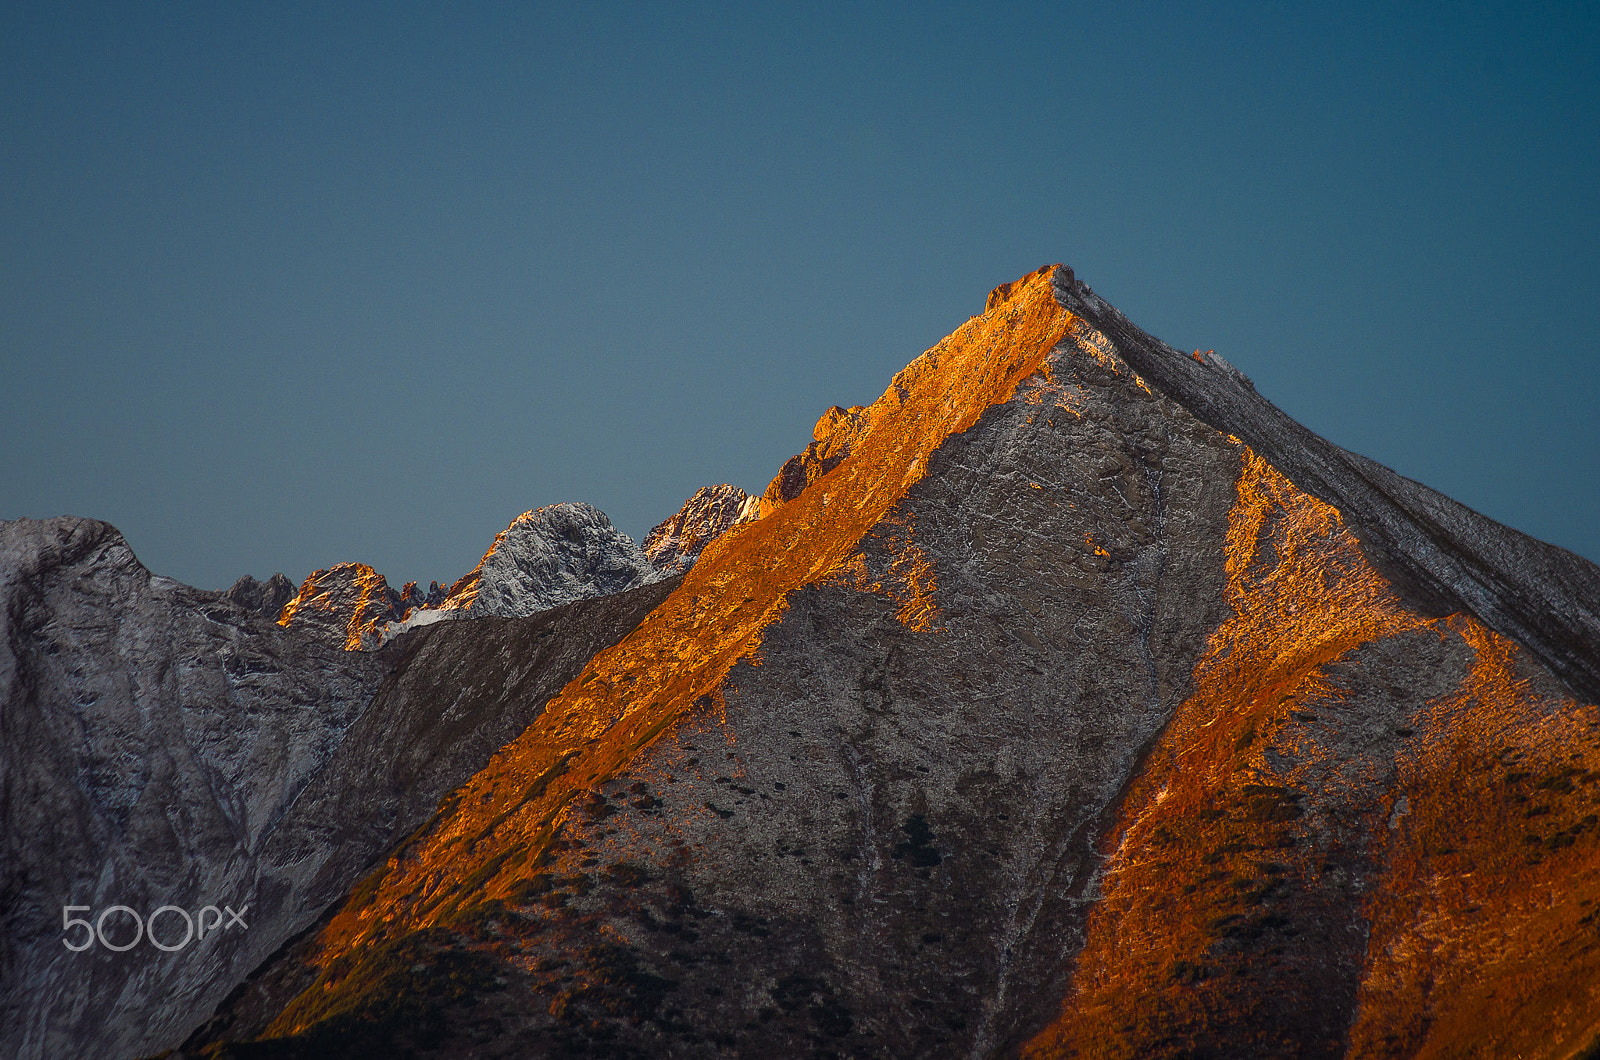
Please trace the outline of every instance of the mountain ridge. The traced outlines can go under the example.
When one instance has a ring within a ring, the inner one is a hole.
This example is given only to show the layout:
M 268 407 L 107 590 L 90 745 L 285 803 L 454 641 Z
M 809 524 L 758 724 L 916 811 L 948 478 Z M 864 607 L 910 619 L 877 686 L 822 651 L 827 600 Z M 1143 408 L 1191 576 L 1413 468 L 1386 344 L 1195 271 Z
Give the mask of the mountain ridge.
M 1579 695 L 1600 699 L 1600 566 L 1565 549 L 1538 540 L 1473 511 L 1433 489 L 1320 438 L 1269 403 L 1240 372 L 1214 353 L 1187 357 L 1136 327 L 1061 266 L 1055 274 L 1061 302 L 1111 338 L 1133 369 L 1176 398 L 1204 422 L 1243 439 L 1277 466 L 1285 467 L 1298 486 L 1343 512 L 1379 566 L 1412 589 L 1470 610 L 1494 630 L 1529 644 Z M 1520 556 L 1521 562 L 1506 571 L 1492 560 L 1492 556 Z

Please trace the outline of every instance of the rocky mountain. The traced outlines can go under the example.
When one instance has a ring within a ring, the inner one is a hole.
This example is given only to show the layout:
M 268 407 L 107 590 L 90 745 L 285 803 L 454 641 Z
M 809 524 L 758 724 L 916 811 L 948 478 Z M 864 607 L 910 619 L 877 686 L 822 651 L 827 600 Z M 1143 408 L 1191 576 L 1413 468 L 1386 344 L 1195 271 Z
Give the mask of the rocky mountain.
M 245 941 L 237 928 L 170 955 L 145 945 L 121 954 L 98 945 L 74 953 L 82 928 L 63 933 L 63 907 L 87 906 L 92 917 L 117 904 L 145 914 L 170 903 L 193 915 L 207 905 L 262 908 L 253 891 L 260 849 L 380 686 L 381 660 L 345 651 L 317 636 L 283 628 L 225 595 L 195 590 L 149 574 L 113 527 L 90 519 L 0 522 L 0 843 L 0 1054 L 8 1057 L 129 1056 L 186 1033 L 187 1005 L 208 1002 Z M 113 945 L 133 936 L 132 920 L 119 912 L 104 922 Z M 171 942 L 183 934 L 181 918 L 170 912 L 160 925 Z
M 568 502 L 548 506 L 520 515 L 496 538 L 476 568 L 452 586 L 442 608 L 476 616 L 523 617 L 572 601 L 617 593 L 665 578 L 630 537 L 615 528 L 604 513 L 588 504 Z
M 261 965 L 181 1052 L 211 1056 L 1417 1057 L 1579 1055 L 1600 1036 L 1600 736 L 1600 569 L 1501 526 L 1293 424 L 1216 354 L 1182 354 L 1139 330 L 1059 265 L 996 289 L 983 312 L 909 365 L 871 407 L 831 410 L 763 497 L 760 518 L 719 539 L 630 634 L 605 649 L 303 936 Z M 414 657 L 402 679 L 439 690 L 475 678 L 466 660 Z
M 761 500 L 730 484 L 720 484 L 699 489 L 689 498 L 678 512 L 652 529 L 644 540 L 643 551 L 652 564 L 659 569 L 681 574 L 691 568 L 707 546 L 734 526 L 758 518 Z
M 317 919 L 379 855 L 437 811 L 438 799 L 483 767 L 599 649 L 620 640 L 677 582 L 668 579 L 628 593 L 556 607 L 527 620 L 485 619 L 418 631 L 378 651 L 346 651 L 347 618 L 328 628 L 292 619 L 330 612 L 340 586 L 361 589 L 367 601 L 400 597 L 356 564 L 311 576 L 286 626 L 270 618 L 274 582 L 237 585 L 226 594 L 204 592 L 149 574 L 112 527 L 89 519 L 0 522 L 0 801 L 5 855 L 0 864 L 0 1055 L 31 1060 L 139 1056 L 177 1044 L 259 963 Z M 67 917 L 89 922 L 65 931 Z
M 265 582 L 261 582 L 250 576 L 242 577 L 222 595 L 250 612 L 276 620 L 283 609 L 297 594 L 296 586 L 280 571 Z
M 1600 570 L 1324 441 L 1288 419 L 1215 353 L 1183 354 L 1144 333 L 1059 265 L 995 289 L 984 311 L 909 365 L 871 406 L 831 409 L 758 501 L 729 486 L 702 489 L 638 547 L 592 507 L 562 504 L 520 516 L 451 592 L 394 591 L 369 567 L 319 570 L 291 598 L 283 576 L 208 594 L 148 574 L 110 526 L 74 519 L 0 524 L 0 1055 L 30 1057 L 187 1056 L 1445 1057 L 1590 1055 L 1600 1040 Z M 168 952 L 143 941 L 119 952 L 134 913 L 164 913 L 163 941 L 207 905 L 247 908 L 247 921 Z
M 375 647 L 380 640 L 379 628 L 404 619 L 408 609 L 400 593 L 389 586 L 385 578 L 370 566 L 359 563 L 342 563 L 308 575 L 295 596 L 284 605 L 277 619 L 278 625 L 305 631 L 348 650 Z
M 524 513 L 498 534 L 478 565 L 446 591 L 434 582 L 425 594 L 412 581 L 396 593 L 381 574 L 365 564 L 346 563 L 312 573 L 278 616 L 279 625 L 307 629 L 350 650 L 374 648 L 408 630 L 460 617 L 524 617 L 580 600 L 611 595 L 658 581 L 680 571 L 676 564 L 658 568 L 631 538 L 617 530 L 602 511 L 583 503 L 560 503 Z M 229 593 L 255 591 L 237 585 Z

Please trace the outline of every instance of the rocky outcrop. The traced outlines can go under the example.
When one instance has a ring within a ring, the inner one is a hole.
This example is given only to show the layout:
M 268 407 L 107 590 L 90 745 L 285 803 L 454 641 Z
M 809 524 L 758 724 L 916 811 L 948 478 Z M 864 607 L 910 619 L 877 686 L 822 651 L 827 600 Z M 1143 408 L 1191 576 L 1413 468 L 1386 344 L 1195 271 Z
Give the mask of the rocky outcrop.
M 292 582 L 280 571 L 265 582 L 261 582 L 250 576 L 243 576 L 221 595 L 252 613 L 276 620 L 284 608 L 296 595 L 296 590 Z
M 408 609 L 402 595 L 391 588 L 384 577 L 368 565 L 357 563 L 341 563 L 327 569 L 315 571 L 304 581 L 295 597 L 284 606 L 277 620 L 279 625 L 308 632 L 349 650 L 374 647 L 381 639 L 378 631 L 389 623 L 403 620 Z
M 756 514 L 764 515 L 796 497 L 813 482 L 835 468 L 849 455 L 852 444 L 870 428 L 876 406 L 871 409 L 860 406 L 845 408 L 834 406 L 821 415 L 814 429 L 812 443 L 806 450 L 787 461 L 762 495 Z
M 404 583 L 400 595 L 400 605 L 402 609 L 402 618 L 414 610 L 441 607 L 448 596 L 448 590 L 436 581 L 431 581 L 426 592 L 420 589 L 416 581 Z
M 523 513 L 498 535 L 478 565 L 451 587 L 442 609 L 472 616 L 522 617 L 575 601 L 618 593 L 663 579 L 668 574 L 658 571 L 632 539 L 615 528 L 604 513 L 587 504 L 567 502 Z
M 1120 1056 L 1573 1055 L 1590 1046 L 1600 966 L 1592 940 L 1600 867 L 1593 785 L 1600 780 L 1599 712 L 1586 689 L 1600 598 L 1592 565 L 1504 529 L 1291 427 L 1220 359 L 1178 354 L 1139 332 L 1059 266 L 996 289 L 986 311 L 911 364 L 869 409 L 833 415 L 770 510 L 707 552 L 635 632 L 604 652 L 357 889 L 326 925 L 264 968 L 253 991 L 219 1014 L 217 1039 L 258 1039 L 251 1056 L 332 1055 L 347 1049 L 564 1055 Z
M 729 483 L 700 488 L 689 498 L 678 512 L 652 529 L 643 543 L 644 552 L 655 568 L 682 574 L 694 565 L 705 547 L 739 523 L 751 521 L 759 515 L 760 499 Z

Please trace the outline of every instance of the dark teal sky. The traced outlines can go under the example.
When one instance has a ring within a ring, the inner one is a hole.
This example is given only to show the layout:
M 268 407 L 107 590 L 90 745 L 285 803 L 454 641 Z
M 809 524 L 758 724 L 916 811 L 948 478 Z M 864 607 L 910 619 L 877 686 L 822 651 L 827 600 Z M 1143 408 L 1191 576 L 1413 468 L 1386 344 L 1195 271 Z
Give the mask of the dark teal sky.
M 1060 260 L 1146 329 L 1181 348 L 1215 348 L 1307 426 L 1525 531 L 1600 560 L 1600 11 L 1594 4 L 1305 5 L 719 6 L 330 5 L 0 5 L 0 518 L 77 513 L 115 522 L 151 569 L 203 587 L 360 559 L 399 581 L 457 578 L 517 512 L 562 500 L 589 500 L 638 537 L 700 485 L 725 480 L 759 491 L 829 405 L 871 402 L 905 363 L 980 309 L 990 287 Z

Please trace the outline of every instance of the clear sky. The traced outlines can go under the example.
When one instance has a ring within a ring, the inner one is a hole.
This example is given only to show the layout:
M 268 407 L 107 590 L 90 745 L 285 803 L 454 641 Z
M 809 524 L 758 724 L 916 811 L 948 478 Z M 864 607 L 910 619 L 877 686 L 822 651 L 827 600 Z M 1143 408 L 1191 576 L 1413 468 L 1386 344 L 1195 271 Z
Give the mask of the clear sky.
M 1293 417 L 1514 527 L 1600 561 L 1600 7 L 1594 4 L 625 5 L 31 4 L 0 2 L 0 518 L 78 513 L 114 522 L 152 570 L 205 588 L 359 559 L 400 581 L 458 578 L 516 513 L 560 500 L 588 500 L 638 537 L 700 485 L 727 480 L 759 492 L 828 405 L 874 401 L 896 370 L 981 308 L 990 287 L 1060 260 L 1144 328 L 1183 349 L 1216 348 Z

